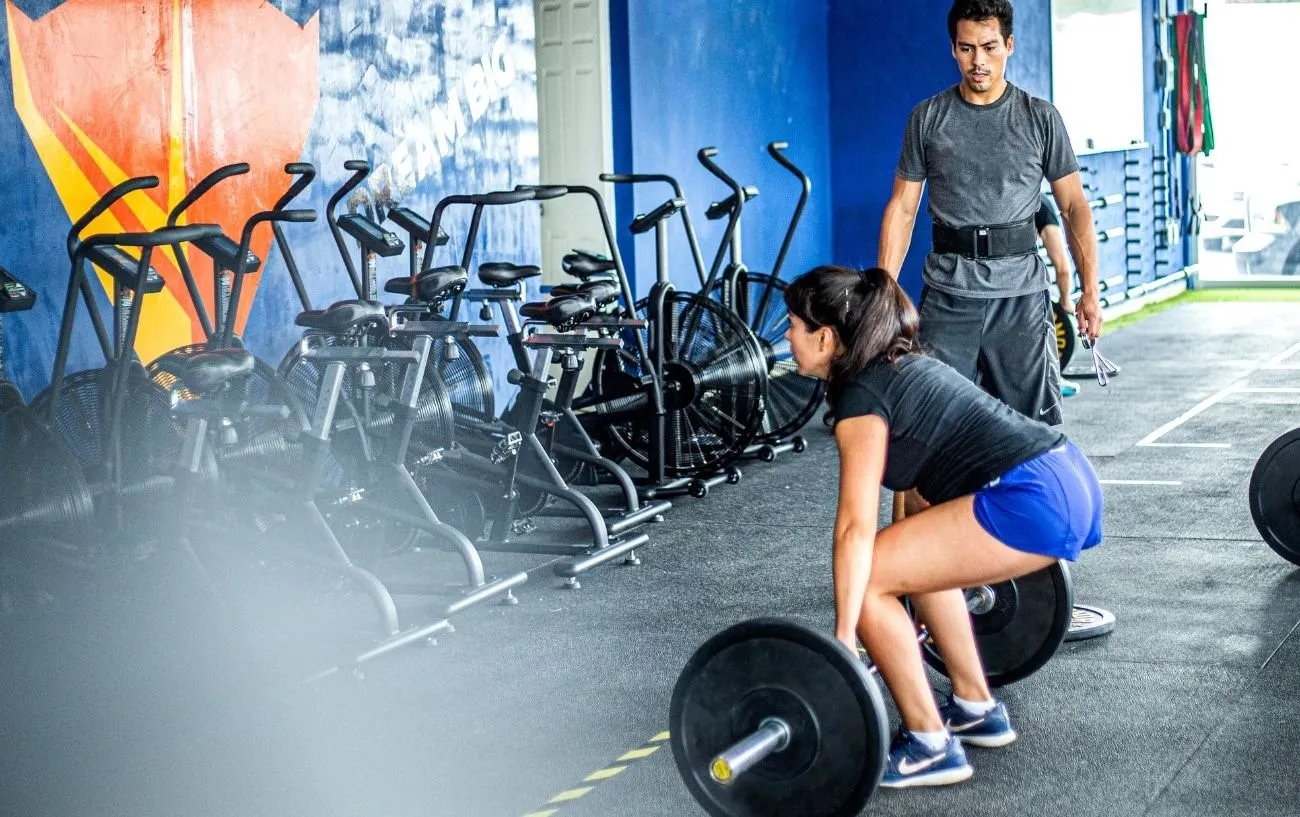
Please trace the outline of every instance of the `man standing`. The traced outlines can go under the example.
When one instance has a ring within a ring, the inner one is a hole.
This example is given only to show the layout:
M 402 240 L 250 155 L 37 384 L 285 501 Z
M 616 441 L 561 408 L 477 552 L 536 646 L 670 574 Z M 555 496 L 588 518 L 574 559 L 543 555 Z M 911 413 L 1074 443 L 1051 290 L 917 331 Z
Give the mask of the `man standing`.
M 916 105 L 909 116 L 891 196 L 883 215 L 877 264 L 897 277 L 907 253 L 923 190 L 929 184 L 929 210 L 933 220 L 933 246 L 924 263 L 920 313 L 920 340 L 929 351 L 1018 411 L 1053 426 L 1062 423 L 1059 364 L 1046 270 L 1037 252 L 1035 222 L 1042 182 L 1045 178 L 1062 215 L 1067 239 L 1082 284 L 1075 310 L 1079 331 L 1096 340 L 1102 331 L 1095 230 L 1072 147 L 1062 119 L 1052 103 L 1034 97 L 1005 80 L 1006 64 L 1014 49 L 1012 4 L 1007 0 L 955 0 L 946 22 L 961 82 Z M 904 503 L 909 514 L 925 508 L 923 499 L 911 492 Z
M 1005 80 L 1006 62 L 1014 49 L 1012 5 L 1008 0 L 958 0 L 949 12 L 948 27 L 954 55 L 962 74 L 962 82 L 915 106 L 909 119 L 892 195 L 883 217 L 878 264 L 897 276 L 907 251 L 923 188 L 929 184 L 934 246 L 923 267 L 924 289 L 920 301 L 923 339 L 941 358 L 1020 411 L 1054 425 L 1061 423 L 1058 382 L 1046 271 L 1036 251 L 1034 222 L 1042 179 L 1046 178 L 1065 222 L 1066 233 L 1083 288 L 1075 310 L 1080 330 L 1093 339 L 1101 334 L 1095 231 L 1073 151 L 1060 115 L 1050 103 L 1032 96 Z

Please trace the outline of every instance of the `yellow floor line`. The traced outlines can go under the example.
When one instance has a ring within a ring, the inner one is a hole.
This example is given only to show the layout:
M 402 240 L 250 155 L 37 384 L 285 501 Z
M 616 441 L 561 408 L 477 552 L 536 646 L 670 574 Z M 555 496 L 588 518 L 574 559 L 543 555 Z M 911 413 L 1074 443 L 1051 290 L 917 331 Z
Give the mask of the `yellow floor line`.
M 660 746 L 649 746 L 630 751 L 617 759 L 620 763 L 621 762 L 639 759 L 649 756 L 658 750 Z
M 581 787 L 562 792 L 558 794 L 549 801 L 550 804 L 565 802 L 575 800 L 590 792 L 595 787 Z
M 620 773 L 625 770 L 628 766 L 615 766 L 609 768 L 603 769 L 592 774 L 585 778 L 583 782 L 589 782 L 602 780 L 610 778 Z
M 587 783 L 595 783 L 616 777 L 628 768 L 628 762 L 645 758 L 657 752 L 670 737 L 670 733 L 665 731 L 657 734 L 639 748 L 628 751 L 616 760 L 615 764 L 598 770 L 587 776 L 582 782 Z M 573 788 L 559 793 L 549 800 L 547 806 L 570 802 L 581 798 L 592 791 L 596 786 L 592 785 Z M 554 817 L 561 809 L 557 808 L 547 808 L 522 815 L 522 817 Z

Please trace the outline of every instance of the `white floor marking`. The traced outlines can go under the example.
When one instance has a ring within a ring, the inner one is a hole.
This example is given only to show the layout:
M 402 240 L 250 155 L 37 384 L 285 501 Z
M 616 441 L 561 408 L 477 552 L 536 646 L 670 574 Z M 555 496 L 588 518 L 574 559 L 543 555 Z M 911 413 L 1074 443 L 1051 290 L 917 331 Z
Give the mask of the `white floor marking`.
M 1253 388 L 1240 385 L 1253 372 L 1260 369 L 1266 369 L 1280 366 L 1282 361 L 1300 351 L 1300 341 L 1247 370 L 1233 383 L 1202 401 L 1178 417 L 1163 425 L 1135 444 L 1140 447 L 1231 448 L 1231 443 L 1157 443 L 1156 441 L 1167 434 L 1234 393 L 1300 393 L 1300 389 L 1288 388 Z
M 1177 428 L 1214 405 L 1238 389 L 1237 385 L 1230 385 L 1200 402 L 1195 406 L 1176 418 L 1163 425 L 1135 444 L 1139 447 L 1152 446 L 1156 440 Z M 1213 447 L 1230 447 L 1226 444 L 1218 444 Z
M 1300 350 L 1300 343 L 1296 343 L 1264 362 L 1260 368 L 1267 368 L 1282 367 L 1282 362 L 1293 355 Z M 1283 368 L 1296 368 L 1295 364 L 1288 364 Z

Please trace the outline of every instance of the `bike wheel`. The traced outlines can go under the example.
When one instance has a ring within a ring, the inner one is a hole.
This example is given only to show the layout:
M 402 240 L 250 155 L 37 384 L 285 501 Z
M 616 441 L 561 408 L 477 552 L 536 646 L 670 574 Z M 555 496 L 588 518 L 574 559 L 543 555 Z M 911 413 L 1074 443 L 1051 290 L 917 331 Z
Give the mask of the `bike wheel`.
M 784 298 L 787 282 L 767 274 L 746 272 L 738 283 L 736 310 L 748 324 L 758 341 L 766 361 L 768 376 L 768 390 L 762 428 L 758 439 L 764 442 L 774 442 L 788 437 L 801 430 L 817 412 L 825 398 L 826 385 L 822 380 L 799 374 L 785 333 L 789 325 L 789 315 Z M 723 284 L 720 280 L 711 294 L 720 299 Z
M 673 478 L 717 471 L 736 461 L 761 431 L 767 387 L 767 367 L 760 347 L 752 332 L 739 317 L 712 299 L 695 293 L 672 291 L 666 297 L 662 314 L 652 317 L 663 324 L 665 369 L 661 374 L 666 412 L 663 437 L 664 473 Z M 604 427 L 610 440 L 635 463 L 650 467 L 654 418 L 646 386 L 640 382 L 644 373 L 633 332 L 642 332 L 651 355 L 655 355 L 652 336 L 644 330 L 624 330 L 624 347 L 600 353 L 594 364 L 595 399 L 583 403 L 591 410 L 588 422 Z M 649 319 L 649 299 L 643 299 L 636 304 L 636 318 Z

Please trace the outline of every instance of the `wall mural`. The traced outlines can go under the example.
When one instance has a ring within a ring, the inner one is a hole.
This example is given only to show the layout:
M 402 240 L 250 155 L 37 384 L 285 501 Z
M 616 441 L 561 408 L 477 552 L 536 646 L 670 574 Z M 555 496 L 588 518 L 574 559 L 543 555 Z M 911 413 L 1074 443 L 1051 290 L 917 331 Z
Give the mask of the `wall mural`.
M 197 181 L 220 165 L 248 161 L 253 171 L 222 183 L 187 212 L 185 222 L 217 222 L 236 241 L 247 216 L 270 207 L 289 185 L 284 164 L 309 160 L 320 175 L 298 204 L 323 212 L 328 197 L 350 175 L 342 166 L 347 159 L 366 158 L 375 169 L 365 186 L 371 199 L 387 205 L 401 203 L 427 216 L 442 195 L 504 188 L 538 180 L 537 116 L 532 0 L 326 0 L 322 2 L 239 0 L 132 0 L 128 2 L 4 0 L 6 19 L 0 51 L 0 201 L 0 211 L 14 214 L 0 234 L 0 263 L 40 292 L 39 308 L 6 321 L 8 373 L 29 397 L 48 382 L 68 269 L 64 240 L 69 226 L 109 187 L 131 176 L 157 175 L 159 187 L 131 194 L 92 225 L 90 233 L 156 229 Z M 274 365 L 298 334 L 291 322 L 300 305 L 265 226 L 256 233 L 252 250 L 268 263 L 248 281 L 236 322 L 249 347 Z M 174 258 L 159 251 L 152 260 L 168 287 L 147 301 L 136 352 L 146 361 L 203 335 Z M 315 306 L 352 296 L 351 284 L 323 220 L 285 228 Z M 539 230 L 536 206 L 518 205 L 486 218 L 476 260 L 536 260 Z M 71 369 L 99 364 L 88 324 L 80 325 Z M 440 262 L 457 260 L 469 213 L 451 211 L 447 228 L 453 239 Z M 207 259 L 194 252 L 190 259 L 203 293 L 211 290 Z M 403 257 L 381 260 L 380 279 L 406 274 Z

